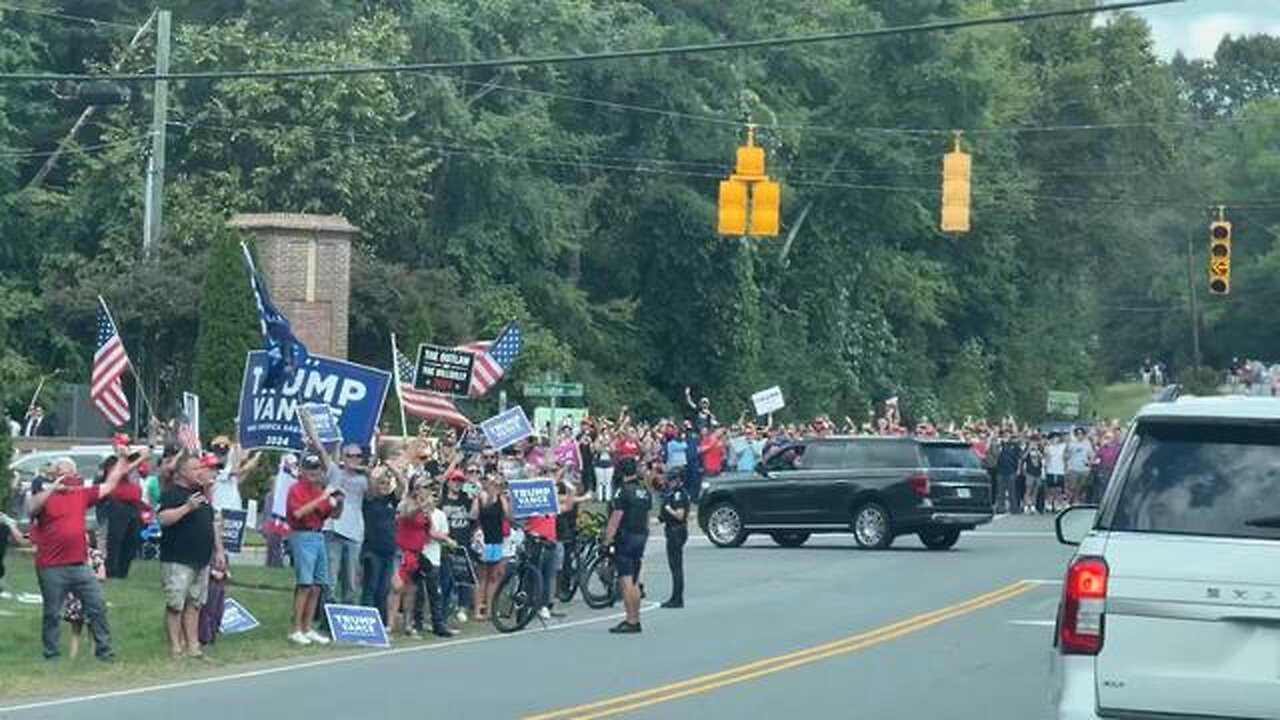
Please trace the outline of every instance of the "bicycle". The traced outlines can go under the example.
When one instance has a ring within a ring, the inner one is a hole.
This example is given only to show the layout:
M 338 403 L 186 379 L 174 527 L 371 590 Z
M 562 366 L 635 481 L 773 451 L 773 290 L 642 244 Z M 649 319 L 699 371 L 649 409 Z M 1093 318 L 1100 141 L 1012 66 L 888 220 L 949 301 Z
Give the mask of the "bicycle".
M 559 601 L 566 603 L 571 601 L 580 587 L 580 570 L 592 562 L 600 550 L 600 538 L 604 528 L 606 519 L 602 514 L 585 510 L 580 513 L 580 518 L 585 517 L 574 540 L 566 548 L 564 561 L 557 575 L 557 597 Z
M 603 545 L 599 545 L 599 549 L 587 565 L 583 565 L 579 580 L 584 601 L 590 609 L 600 609 L 614 605 L 621 596 L 617 570 L 613 555 L 604 551 Z
M 501 582 L 493 601 L 490 614 L 493 625 L 499 632 L 508 633 L 520 630 L 527 626 L 541 606 L 542 583 L 541 568 L 543 553 L 554 551 L 554 545 L 532 533 L 526 533 L 506 576 Z

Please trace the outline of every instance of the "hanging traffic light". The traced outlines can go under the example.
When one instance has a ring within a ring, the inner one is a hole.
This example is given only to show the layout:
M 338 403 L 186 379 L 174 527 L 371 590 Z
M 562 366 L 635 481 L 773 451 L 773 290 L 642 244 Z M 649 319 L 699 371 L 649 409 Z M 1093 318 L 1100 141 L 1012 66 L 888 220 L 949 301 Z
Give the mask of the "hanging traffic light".
M 737 148 L 735 169 L 728 179 L 720 182 L 718 207 L 717 230 L 720 235 L 745 236 L 777 236 L 780 224 L 780 185 L 767 177 L 765 169 L 765 149 L 754 144 L 754 126 L 748 124 L 747 145 Z
M 1232 241 L 1232 224 L 1224 218 L 1223 209 L 1219 206 L 1217 219 L 1210 224 L 1209 269 L 1209 290 L 1212 295 L 1227 295 L 1230 291 L 1230 273 Z
M 953 150 L 943 156 L 943 175 L 941 221 L 941 231 L 946 232 L 965 233 L 970 231 L 970 190 L 971 156 L 960 149 L 960 133 L 956 131 Z

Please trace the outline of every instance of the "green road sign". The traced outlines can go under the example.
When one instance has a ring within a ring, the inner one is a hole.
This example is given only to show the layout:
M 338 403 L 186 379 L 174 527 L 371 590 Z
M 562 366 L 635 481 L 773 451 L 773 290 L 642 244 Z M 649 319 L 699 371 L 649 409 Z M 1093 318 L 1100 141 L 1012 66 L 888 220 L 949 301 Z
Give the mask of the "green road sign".
M 1048 391 L 1047 395 L 1046 412 L 1051 415 L 1070 417 L 1075 417 L 1079 416 L 1080 394 L 1075 392 L 1055 391 Z
M 559 398 L 564 397 L 582 397 L 584 393 L 584 385 L 580 383 L 568 383 L 545 382 L 541 383 L 524 383 L 523 388 L 524 396 L 531 397 Z

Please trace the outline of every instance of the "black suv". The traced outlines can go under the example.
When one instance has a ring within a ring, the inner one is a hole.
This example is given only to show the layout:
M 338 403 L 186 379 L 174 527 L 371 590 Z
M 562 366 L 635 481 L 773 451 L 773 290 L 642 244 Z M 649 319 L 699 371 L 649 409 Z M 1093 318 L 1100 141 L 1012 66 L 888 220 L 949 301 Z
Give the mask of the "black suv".
M 705 479 L 697 516 L 705 535 L 718 547 L 737 547 L 752 533 L 767 532 L 778 544 L 788 548 L 802 545 L 813 533 L 851 532 L 860 548 L 887 548 L 896 536 L 915 533 L 929 549 L 948 549 L 956 543 L 962 530 L 969 530 L 992 519 L 990 482 L 971 447 L 961 441 L 900 437 L 841 436 L 810 440 L 778 448 L 768 453 L 754 473 L 731 473 Z

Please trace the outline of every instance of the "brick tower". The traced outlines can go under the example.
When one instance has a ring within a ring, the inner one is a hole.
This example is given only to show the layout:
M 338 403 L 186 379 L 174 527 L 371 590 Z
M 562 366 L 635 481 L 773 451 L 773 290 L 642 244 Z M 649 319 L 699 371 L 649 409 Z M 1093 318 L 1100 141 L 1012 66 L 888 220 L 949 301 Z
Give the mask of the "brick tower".
M 274 303 L 289 319 L 295 332 L 311 353 L 346 359 L 348 352 L 351 241 L 359 229 L 340 216 L 280 213 L 235 215 L 227 223 L 228 227 L 248 232 L 254 237 L 257 261 Z

